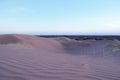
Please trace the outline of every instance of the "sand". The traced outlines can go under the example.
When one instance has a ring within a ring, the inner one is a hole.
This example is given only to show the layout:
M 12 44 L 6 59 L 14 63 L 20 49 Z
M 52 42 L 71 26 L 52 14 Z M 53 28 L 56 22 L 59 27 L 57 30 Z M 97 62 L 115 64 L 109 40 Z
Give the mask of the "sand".
M 83 40 L 77 41 L 72 39 L 64 38 L 48 38 L 38 37 L 27 35 L 2 35 L 4 36 L 0 36 L 0 80 L 120 80 L 120 62 L 119 64 L 120 58 L 120 52 L 117 48 L 117 50 L 113 50 L 114 46 L 111 45 L 113 45 L 113 41 L 109 40 Z

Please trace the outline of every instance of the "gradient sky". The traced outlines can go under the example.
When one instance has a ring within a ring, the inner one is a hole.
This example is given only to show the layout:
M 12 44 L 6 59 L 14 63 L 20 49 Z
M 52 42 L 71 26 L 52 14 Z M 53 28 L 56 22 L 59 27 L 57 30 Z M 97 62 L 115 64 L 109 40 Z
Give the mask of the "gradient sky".
M 0 33 L 3 34 L 11 34 L 15 33 L 22 34 L 113 34 L 120 35 L 120 0 L 0 0 Z

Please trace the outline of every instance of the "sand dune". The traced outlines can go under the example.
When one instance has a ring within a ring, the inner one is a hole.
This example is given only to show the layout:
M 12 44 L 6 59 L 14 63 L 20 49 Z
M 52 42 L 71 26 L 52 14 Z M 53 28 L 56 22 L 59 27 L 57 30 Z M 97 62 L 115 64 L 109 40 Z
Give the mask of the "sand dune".
M 55 52 L 59 52 L 63 51 L 63 46 L 57 41 L 53 39 L 50 39 L 38 37 L 29 35 L 4 35 L 0 37 L 0 43 L 6 45 L 6 44 L 9 45 L 14 44 L 18 46 L 18 48 L 20 44 L 21 48 L 23 47 L 24 49 L 25 47 L 28 48 L 26 47 L 31 48 L 39 49 L 41 51 L 48 51 L 49 53 L 49 51 L 53 52 L 51 51 Z
M 120 56 L 120 52 L 117 48 L 117 51 L 112 51 L 113 45 L 110 45 L 114 42 L 113 41 L 105 40 L 89 40 L 83 41 L 85 40 L 78 41 L 66 38 L 46 38 L 38 37 L 27 35 L 2 35 L 4 36 L 0 36 L 0 80 L 120 80 L 120 62 L 119 64 Z M 21 45 L 21 47 L 18 46 Z

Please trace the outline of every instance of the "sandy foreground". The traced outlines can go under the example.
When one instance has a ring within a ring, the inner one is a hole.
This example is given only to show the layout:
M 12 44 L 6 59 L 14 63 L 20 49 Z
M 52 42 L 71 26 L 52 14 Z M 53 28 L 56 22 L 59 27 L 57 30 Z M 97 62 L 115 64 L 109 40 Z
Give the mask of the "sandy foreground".
M 79 41 L 63 37 L 59 38 L 48 38 L 38 37 L 27 35 L 1 35 L 0 38 L 0 80 L 120 80 L 120 44 L 119 40 L 79 40 Z

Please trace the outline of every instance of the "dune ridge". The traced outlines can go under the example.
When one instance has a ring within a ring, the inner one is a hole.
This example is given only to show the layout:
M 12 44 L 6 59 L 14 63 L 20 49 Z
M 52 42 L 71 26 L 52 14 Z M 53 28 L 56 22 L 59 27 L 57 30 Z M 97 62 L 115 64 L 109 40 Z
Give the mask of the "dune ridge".
M 0 37 L 0 44 L 6 44 L 4 45 L 8 44 L 12 45 L 11 44 L 19 47 L 20 45 L 22 49 L 22 47 L 25 48 L 26 47 L 31 48 L 38 49 L 42 51 L 52 51 L 56 52 L 54 51 L 59 52 L 60 50 L 60 53 L 63 49 L 62 45 L 60 43 L 53 39 L 48 39 L 41 37 L 43 38 L 29 35 L 17 35 L 19 34 L 15 35 L 16 34 L 12 35 L 4 35 Z

